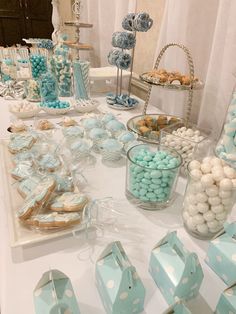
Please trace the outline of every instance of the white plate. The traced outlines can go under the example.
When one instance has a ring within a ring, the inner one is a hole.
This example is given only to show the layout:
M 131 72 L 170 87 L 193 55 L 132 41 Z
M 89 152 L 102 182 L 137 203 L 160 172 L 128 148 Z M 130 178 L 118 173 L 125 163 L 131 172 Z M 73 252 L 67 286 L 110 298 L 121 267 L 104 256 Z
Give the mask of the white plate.
M 74 103 L 74 109 L 75 111 L 83 113 L 90 112 L 96 109 L 99 105 L 100 104 L 98 100 L 92 99 L 84 101 L 82 100 L 74 100 L 73 105 Z
M 41 107 L 37 106 L 34 110 L 23 112 L 16 112 L 12 110 L 12 104 L 9 109 L 10 112 L 18 118 L 22 119 L 27 118 L 31 118 L 37 116 L 40 111 L 41 111 Z
M 123 111 L 135 109 L 138 105 L 138 103 L 137 103 L 131 107 L 120 106 L 116 105 L 112 105 L 108 104 L 108 107 L 116 110 L 121 110 Z
M 8 146 L 8 140 L 1 140 L 1 158 L 2 172 L 5 178 L 4 179 L 5 185 L 3 186 L 4 190 L 4 196 L 5 210 L 7 211 L 8 221 L 8 228 L 10 235 L 10 241 L 11 247 L 25 246 L 43 242 L 49 240 L 57 238 L 74 233 L 74 232 L 83 230 L 88 226 L 85 221 L 78 225 L 70 228 L 51 232 L 41 232 L 34 230 L 29 229 L 20 224 L 19 220 L 16 216 L 17 211 L 23 203 L 23 199 L 18 192 L 16 194 L 16 186 L 12 183 L 16 182 L 10 175 L 10 169 L 12 168 L 11 155 L 8 151 L 7 144 Z
M 65 114 L 71 110 L 72 106 L 70 105 L 69 107 L 61 109 L 51 108 L 46 107 L 42 107 L 40 108 L 48 114 L 51 115 L 61 115 Z

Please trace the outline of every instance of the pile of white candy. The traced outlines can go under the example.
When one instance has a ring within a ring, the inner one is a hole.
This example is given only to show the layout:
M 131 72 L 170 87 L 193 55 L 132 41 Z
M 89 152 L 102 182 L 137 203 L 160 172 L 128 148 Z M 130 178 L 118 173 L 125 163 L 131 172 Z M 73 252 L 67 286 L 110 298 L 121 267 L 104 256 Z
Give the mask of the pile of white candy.
M 191 180 L 189 183 L 186 194 L 184 204 L 183 218 L 186 225 L 189 230 L 195 233 L 198 233 L 202 235 L 207 235 L 211 233 L 217 233 L 222 227 L 227 218 L 227 214 L 233 205 L 234 199 L 234 190 L 236 187 L 236 171 L 220 159 L 216 157 L 205 157 L 202 162 L 196 160 L 190 161 L 189 168 Z
M 27 101 L 23 101 L 21 102 L 15 103 L 11 105 L 11 111 L 14 112 L 29 112 L 37 109 L 38 107 L 38 105 L 33 103 L 31 103 Z
M 188 163 L 193 159 L 193 153 L 196 146 L 203 140 L 204 140 L 204 136 L 201 135 L 199 130 L 194 130 L 190 128 L 187 129 L 186 127 L 182 127 L 172 132 L 172 134 L 165 135 L 161 140 L 164 145 L 174 148 L 182 157 L 183 161 L 183 167 L 186 168 Z

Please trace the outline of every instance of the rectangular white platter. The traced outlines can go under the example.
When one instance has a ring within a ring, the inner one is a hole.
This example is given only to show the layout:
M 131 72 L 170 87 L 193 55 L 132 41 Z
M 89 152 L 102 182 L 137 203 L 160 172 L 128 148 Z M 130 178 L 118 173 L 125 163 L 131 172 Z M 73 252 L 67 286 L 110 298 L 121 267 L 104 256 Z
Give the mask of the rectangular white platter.
M 39 231 L 28 229 L 22 225 L 20 223 L 16 215 L 17 210 L 22 206 L 24 200 L 17 191 L 16 184 L 16 180 L 13 179 L 10 174 L 10 170 L 12 169 L 11 155 L 7 148 L 8 140 L 1 140 L 1 154 L 2 180 L 2 184 L 4 191 L 4 198 L 5 210 L 7 211 L 8 221 L 8 226 L 10 238 L 10 243 L 11 247 L 27 246 L 39 243 L 72 234 L 75 232 L 84 230 L 87 226 L 84 222 L 75 227 L 58 231 L 39 232 Z

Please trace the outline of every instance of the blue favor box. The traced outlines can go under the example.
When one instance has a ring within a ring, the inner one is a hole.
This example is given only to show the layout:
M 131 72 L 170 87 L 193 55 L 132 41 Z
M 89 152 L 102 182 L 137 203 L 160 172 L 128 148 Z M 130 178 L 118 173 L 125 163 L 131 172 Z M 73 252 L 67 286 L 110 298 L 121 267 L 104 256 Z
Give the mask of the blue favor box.
M 176 232 L 170 232 L 152 249 L 149 266 L 149 272 L 162 293 L 168 304 L 172 305 L 179 300 L 187 300 L 193 298 L 198 294 L 203 278 L 203 272 L 197 256 L 195 253 L 191 253 L 187 251 L 182 243 L 177 236 Z
M 177 302 L 172 306 L 167 309 L 163 314 L 190 314 L 192 313 L 186 306 L 182 301 L 179 301 Z
M 120 242 L 119 241 L 110 243 L 102 253 L 96 263 L 96 269 L 95 273 L 96 279 L 96 284 L 105 309 L 107 314 L 118 314 L 139 313 L 143 311 L 145 294 L 145 289 L 138 275 L 134 266 L 132 266 Z
M 215 313 L 218 314 L 235 314 L 236 312 L 236 283 L 226 289 L 224 291 L 221 295 L 217 305 Z
M 231 224 L 227 223 L 224 224 L 224 233 L 219 236 L 215 239 L 210 242 L 205 260 L 206 262 L 219 277 L 229 286 L 236 282 L 236 222 Z
M 67 314 L 80 314 L 80 311 L 78 305 L 71 282 L 69 278 L 63 273 L 58 270 L 51 270 L 44 273 L 42 277 L 38 283 L 34 291 L 34 296 L 35 314 L 56 314 L 60 313 Z

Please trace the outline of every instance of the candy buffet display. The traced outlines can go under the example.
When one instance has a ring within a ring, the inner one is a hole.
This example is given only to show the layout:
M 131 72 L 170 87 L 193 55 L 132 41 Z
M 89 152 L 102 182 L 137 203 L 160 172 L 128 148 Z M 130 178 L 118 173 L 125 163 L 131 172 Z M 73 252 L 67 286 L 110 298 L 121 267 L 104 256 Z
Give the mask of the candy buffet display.
M 176 184 L 179 172 L 182 162 L 181 156 L 173 149 L 167 147 L 148 144 L 140 144 L 130 149 L 127 153 L 127 163 L 126 186 L 126 197 L 137 206 L 145 209 L 154 210 L 167 207 L 173 199 Z
M 182 121 L 181 120 L 181 119 L 175 116 L 166 115 L 160 114 L 145 114 L 147 115 L 143 115 L 135 116 L 127 121 L 127 129 L 133 132 L 138 135 L 139 139 L 140 139 L 145 142 L 155 143 L 159 143 L 159 138 L 162 130 L 169 126 L 174 125 L 178 122 Z
M 144 306 L 145 292 L 145 288 L 135 268 L 129 260 L 120 242 L 116 241 L 109 244 L 101 254 L 96 263 L 95 278 L 96 276 L 96 285 L 105 310 L 107 314 L 134 313 L 142 313 Z
M 189 163 L 188 170 L 188 174 L 189 180 L 185 195 L 183 211 L 183 219 L 186 230 L 192 235 L 201 239 L 211 239 L 221 230 L 234 204 L 235 200 L 236 173 L 234 169 L 226 165 L 225 162 L 216 157 L 205 157 L 202 161 L 194 160 Z
M 186 301 L 197 296 L 204 276 L 199 260 L 196 253 L 190 252 L 184 247 L 184 245 L 177 236 L 176 232 L 170 232 L 163 239 L 158 242 L 152 250 L 149 265 L 149 272 L 169 305 L 176 303 L 176 298 L 182 300 Z
M 215 150 L 218 157 L 223 159 L 224 160 L 230 165 L 235 168 L 236 164 L 236 131 L 236 120 L 235 116 L 236 110 L 236 87 L 235 89 L 232 96 L 232 97 L 227 113 L 223 128 L 221 134 L 220 138 Z
M 229 286 L 236 282 L 236 259 L 235 244 L 236 226 L 236 222 L 230 224 L 226 223 L 224 225 L 224 230 L 222 234 L 210 241 L 207 253 L 205 260 L 209 267 Z
M 208 154 L 208 152 L 211 146 L 211 139 L 209 136 L 210 132 L 206 130 L 199 129 L 195 125 L 188 123 L 187 124 L 180 122 L 170 126 L 166 127 L 161 130 L 160 142 L 164 145 L 172 147 L 182 156 L 183 162 L 182 168 L 184 173 L 187 168 L 188 163 L 195 157 L 200 157 Z
M 227 313 L 231 314 L 232 313 L 236 313 L 236 285 L 235 283 L 225 289 L 221 294 L 220 298 L 217 305 L 215 313 L 218 314 L 223 314 Z
M 80 314 L 80 312 L 75 293 L 70 279 L 62 272 L 55 269 L 51 269 L 44 273 L 35 288 L 33 293 L 34 297 L 34 305 L 36 314 L 49 313 L 73 313 Z

